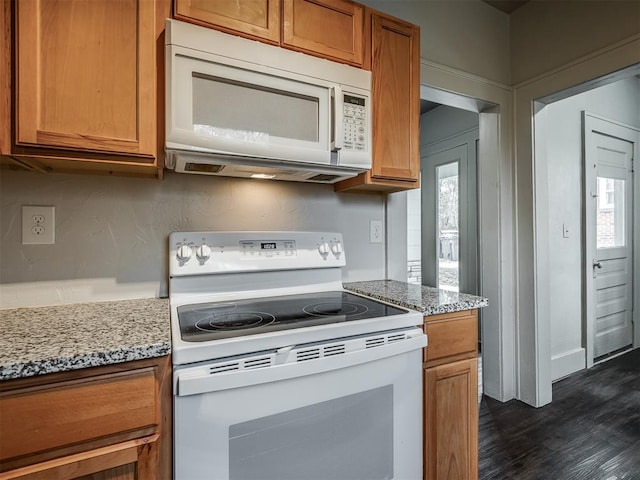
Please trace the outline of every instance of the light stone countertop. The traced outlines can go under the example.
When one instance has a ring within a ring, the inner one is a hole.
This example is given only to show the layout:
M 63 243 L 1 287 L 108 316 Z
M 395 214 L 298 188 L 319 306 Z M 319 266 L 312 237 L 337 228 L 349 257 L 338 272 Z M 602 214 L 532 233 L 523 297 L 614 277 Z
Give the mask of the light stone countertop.
M 171 350 L 171 340 L 168 299 L 144 299 L 0 310 L 0 381 L 78 369 L 157 357 L 168 355 Z
M 344 284 L 344 288 L 350 291 L 391 303 L 399 306 L 418 311 L 426 316 L 487 307 L 489 299 L 472 295 L 392 280 L 376 280 L 374 281 L 352 282 Z

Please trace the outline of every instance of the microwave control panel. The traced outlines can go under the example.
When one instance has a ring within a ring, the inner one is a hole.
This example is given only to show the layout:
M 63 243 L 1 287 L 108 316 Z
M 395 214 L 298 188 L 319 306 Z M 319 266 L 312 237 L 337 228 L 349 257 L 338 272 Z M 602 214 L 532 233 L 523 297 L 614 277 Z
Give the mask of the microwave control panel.
M 367 148 L 367 124 L 366 107 L 365 103 L 367 99 L 363 97 L 345 94 L 343 100 L 343 114 L 344 148 L 350 150 L 365 152 Z

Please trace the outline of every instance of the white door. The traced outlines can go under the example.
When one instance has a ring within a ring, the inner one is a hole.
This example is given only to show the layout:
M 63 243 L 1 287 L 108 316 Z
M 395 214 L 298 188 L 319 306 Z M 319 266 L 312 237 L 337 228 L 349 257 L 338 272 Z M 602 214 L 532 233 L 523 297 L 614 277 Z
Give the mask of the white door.
M 589 366 L 603 357 L 629 347 L 633 344 L 633 289 L 633 155 L 638 136 L 638 132 L 590 115 L 585 114 L 585 139 L 586 223 L 587 331 L 587 361 Z
M 477 244 L 476 164 L 477 138 L 465 139 L 465 143 L 459 143 L 454 146 L 440 146 L 440 151 L 429 150 L 422 161 L 423 168 L 422 175 L 422 284 L 444 289 L 474 294 L 478 293 L 477 270 Z

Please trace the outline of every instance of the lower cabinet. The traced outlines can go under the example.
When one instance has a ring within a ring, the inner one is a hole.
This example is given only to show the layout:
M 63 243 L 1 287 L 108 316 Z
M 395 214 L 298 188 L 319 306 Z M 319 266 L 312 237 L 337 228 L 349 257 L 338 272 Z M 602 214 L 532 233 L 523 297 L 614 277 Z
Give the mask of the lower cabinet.
M 114 365 L 1 382 L 0 388 L 0 479 L 70 479 L 120 480 L 129 479 L 158 479 L 171 478 L 171 367 L 169 356 Z
M 424 370 L 425 400 L 426 447 L 425 452 L 425 479 L 446 479 L 450 480 L 477 479 L 478 410 L 477 397 L 477 359 L 469 359 L 426 369 Z
M 424 378 L 424 476 L 425 480 L 474 480 L 478 478 L 478 395 L 477 326 L 477 310 L 425 317 L 425 327 L 428 337 L 429 346 L 425 349 Z

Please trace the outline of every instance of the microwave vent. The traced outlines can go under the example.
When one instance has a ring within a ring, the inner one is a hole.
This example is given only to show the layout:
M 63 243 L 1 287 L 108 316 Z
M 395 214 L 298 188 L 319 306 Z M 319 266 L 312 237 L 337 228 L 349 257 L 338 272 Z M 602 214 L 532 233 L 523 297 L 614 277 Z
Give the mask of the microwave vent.
M 254 174 L 277 175 L 281 176 L 284 175 L 295 175 L 296 171 L 277 168 L 264 167 L 252 166 L 238 166 L 234 169 L 238 172 L 249 174 Z
M 324 182 L 332 182 L 341 177 L 337 175 L 319 174 L 308 179 L 309 181 Z
M 214 164 L 197 163 L 187 162 L 184 168 L 186 172 L 191 172 L 208 173 L 212 174 L 214 173 L 218 173 L 224 169 L 226 165 Z

